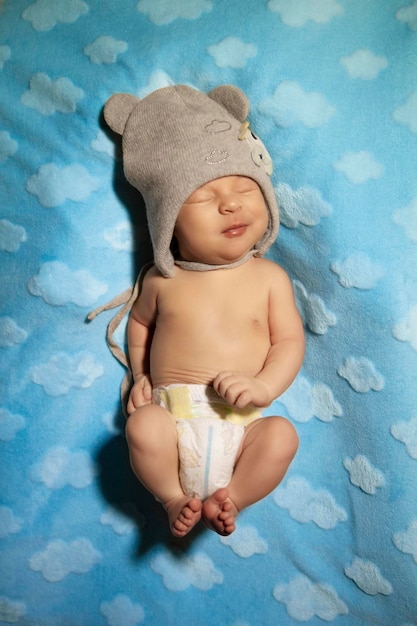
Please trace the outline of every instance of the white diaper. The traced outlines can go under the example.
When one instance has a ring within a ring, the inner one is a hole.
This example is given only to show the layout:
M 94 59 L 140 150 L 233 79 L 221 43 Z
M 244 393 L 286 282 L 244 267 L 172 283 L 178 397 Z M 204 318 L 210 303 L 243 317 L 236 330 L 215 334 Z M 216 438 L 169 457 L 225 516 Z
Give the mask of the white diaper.
M 158 387 L 153 391 L 154 402 L 166 408 L 175 418 L 177 429 L 180 466 L 179 475 L 184 494 L 204 500 L 216 490 L 229 484 L 245 430 L 246 425 L 261 416 L 260 410 L 251 407 L 240 410 L 233 408 L 209 386 L 201 385 L 171 385 L 164 387 Z

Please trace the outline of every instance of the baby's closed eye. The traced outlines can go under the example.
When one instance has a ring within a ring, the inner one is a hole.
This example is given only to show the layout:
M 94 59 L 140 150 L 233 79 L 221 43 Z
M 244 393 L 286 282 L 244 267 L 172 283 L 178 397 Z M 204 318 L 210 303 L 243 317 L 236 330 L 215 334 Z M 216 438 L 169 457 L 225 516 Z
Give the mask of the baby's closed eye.
M 236 193 L 244 195 L 245 194 L 249 194 L 255 192 L 256 192 L 259 190 L 255 187 L 246 187 L 236 191 Z
M 214 194 L 204 190 L 197 190 L 186 200 L 185 204 L 202 204 L 210 202 L 214 199 Z

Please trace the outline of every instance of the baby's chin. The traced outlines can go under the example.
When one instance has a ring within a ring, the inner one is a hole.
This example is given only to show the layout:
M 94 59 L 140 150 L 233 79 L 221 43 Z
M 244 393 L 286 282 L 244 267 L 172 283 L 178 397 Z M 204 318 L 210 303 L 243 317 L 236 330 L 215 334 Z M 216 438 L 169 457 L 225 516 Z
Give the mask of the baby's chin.
M 246 260 L 251 257 L 255 255 L 257 251 L 254 246 L 250 248 L 241 248 L 234 251 L 231 249 L 224 253 L 220 255 L 211 257 L 207 257 L 203 260 L 197 262 L 209 264 L 214 265 L 225 265 L 229 264 L 231 265 L 237 263 L 242 260 Z
M 241 261 L 245 261 L 254 256 L 257 252 L 255 248 L 250 248 L 252 249 L 246 250 L 242 253 L 232 255 L 232 254 L 225 256 L 227 257 L 218 264 L 229 264 L 231 265 L 237 263 Z

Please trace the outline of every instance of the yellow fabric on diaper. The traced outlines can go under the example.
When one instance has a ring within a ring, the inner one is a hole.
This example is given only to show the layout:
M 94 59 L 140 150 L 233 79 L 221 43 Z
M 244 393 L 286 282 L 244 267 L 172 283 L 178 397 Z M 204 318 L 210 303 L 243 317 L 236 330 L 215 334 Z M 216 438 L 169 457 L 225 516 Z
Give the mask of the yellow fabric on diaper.
M 162 389 L 158 390 L 158 394 L 163 405 L 174 417 L 181 417 L 187 419 L 192 418 L 192 407 L 190 395 L 187 386 L 176 386 L 169 389 Z
M 222 420 L 245 426 L 254 420 L 263 416 L 257 408 L 250 406 L 239 410 L 229 405 L 210 388 L 205 399 L 197 399 L 192 397 L 193 393 L 190 390 L 190 386 L 186 385 L 176 385 L 165 389 L 159 389 L 158 393 L 162 405 L 176 418 L 189 419 L 201 417 L 215 417 Z

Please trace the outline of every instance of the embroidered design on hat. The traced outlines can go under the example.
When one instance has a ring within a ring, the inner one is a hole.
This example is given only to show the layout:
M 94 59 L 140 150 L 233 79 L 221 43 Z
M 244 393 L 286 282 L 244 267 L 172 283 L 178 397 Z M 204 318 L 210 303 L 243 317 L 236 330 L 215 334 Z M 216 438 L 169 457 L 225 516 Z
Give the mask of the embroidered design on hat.
M 225 120 L 220 120 L 214 119 L 211 123 L 207 124 L 204 128 L 205 131 L 210 134 L 216 134 L 226 132 L 230 130 L 231 128 L 231 124 Z
M 206 157 L 206 161 L 210 164 L 213 165 L 224 162 L 228 159 L 230 155 L 227 151 L 219 150 L 214 150 Z

